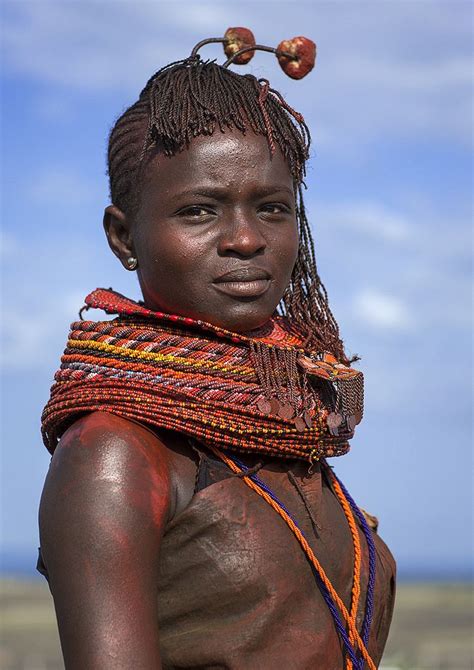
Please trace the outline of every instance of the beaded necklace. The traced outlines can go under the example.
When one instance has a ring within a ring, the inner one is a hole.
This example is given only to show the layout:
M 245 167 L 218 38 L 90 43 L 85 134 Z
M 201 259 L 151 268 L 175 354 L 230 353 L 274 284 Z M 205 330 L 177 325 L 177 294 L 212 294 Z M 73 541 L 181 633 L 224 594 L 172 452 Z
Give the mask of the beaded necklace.
M 275 317 L 259 330 L 246 335 L 229 332 L 204 322 L 151 310 L 111 290 L 98 289 L 86 297 L 85 309 L 98 308 L 109 314 L 119 314 L 117 319 L 106 321 L 78 321 L 73 323 L 51 394 L 42 416 L 43 439 L 49 450 L 53 451 L 61 434 L 82 413 L 95 410 L 107 411 L 162 428 L 174 430 L 218 448 L 228 448 L 238 451 L 263 453 L 280 458 L 300 458 L 313 462 L 324 456 L 336 456 L 346 453 L 356 424 L 363 415 L 363 377 L 361 373 L 337 362 L 330 354 L 308 352 L 287 321 L 281 317 Z

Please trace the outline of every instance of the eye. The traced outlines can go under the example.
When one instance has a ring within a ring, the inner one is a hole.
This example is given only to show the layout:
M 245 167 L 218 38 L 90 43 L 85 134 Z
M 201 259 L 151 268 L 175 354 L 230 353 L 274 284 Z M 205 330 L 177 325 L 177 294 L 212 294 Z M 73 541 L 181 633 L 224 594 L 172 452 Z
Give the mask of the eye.
M 279 216 L 285 215 L 291 213 L 291 208 L 287 205 L 283 203 L 266 203 L 260 207 L 260 211 L 267 216 L 275 218 Z
M 201 219 L 210 215 L 214 214 L 214 211 L 209 207 L 198 205 L 191 205 L 193 206 L 186 207 L 178 211 L 177 215 L 181 217 L 192 218 L 197 219 Z

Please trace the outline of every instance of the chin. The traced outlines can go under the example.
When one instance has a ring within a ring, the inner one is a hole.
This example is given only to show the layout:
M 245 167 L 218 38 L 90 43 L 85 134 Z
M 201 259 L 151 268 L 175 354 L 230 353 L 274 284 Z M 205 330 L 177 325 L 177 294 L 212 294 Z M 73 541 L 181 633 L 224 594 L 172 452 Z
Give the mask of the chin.
M 229 299 L 213 304 L 206 303 L 202 301 L 199 305 L 169 304 L 165 301 L 157 300 L 144 296 L 145 306 L 153 310 L 184 316 L 209 323 L 219 328 L 238 333 L 243 333 L 260 328 L 271 319 L 275 312 L 276 306 L 273 300 L 264 300 L 256 298 L 236 301 Z
M 207 317 L 206 321 L 218 327 L 237 333 L 243 333 L 257 329 L 261 327 L 271 319 L 275 312 L 275 308 L 273 309 L 258 313 L 253 312 L 249 312 L 245 310 L 239 310 L 239 314 L 228 314 L 224 318 L 222 312 L 218 317 L 214 316 Z

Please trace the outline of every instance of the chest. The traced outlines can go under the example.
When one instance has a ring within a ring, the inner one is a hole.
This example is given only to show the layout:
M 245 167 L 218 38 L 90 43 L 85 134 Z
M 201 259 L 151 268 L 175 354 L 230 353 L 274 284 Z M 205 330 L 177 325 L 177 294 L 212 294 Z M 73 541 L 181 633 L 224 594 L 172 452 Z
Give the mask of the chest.
M 266 502 L 217 462 L 201 462 L 196 479 L 196 492 L 187 508 L 175 517 L 167 529 L 163 541 L 159 580 L 160 636 L 163 649 L 175 663 L 186 663 L 186 657 L 206 667 L 269 667 L 287 657 L 291 648 L 299 669 L 327 661 L 328 653 L 340 658 L 340 644 L 325 603 L 317 586 L 313 572 L 298 542 L 285 523 Z M 319 470 L 307 477 L 307 466 L 291 468 L 273 465 L 260 469 L 259 476 L 274 492 L 289 511 L 305 535 L 346 604 L 350 601 L 353 558 L 351 540 L 342 510 Z M 226 657 L 223 666 L 216 666 L 216 659 Z

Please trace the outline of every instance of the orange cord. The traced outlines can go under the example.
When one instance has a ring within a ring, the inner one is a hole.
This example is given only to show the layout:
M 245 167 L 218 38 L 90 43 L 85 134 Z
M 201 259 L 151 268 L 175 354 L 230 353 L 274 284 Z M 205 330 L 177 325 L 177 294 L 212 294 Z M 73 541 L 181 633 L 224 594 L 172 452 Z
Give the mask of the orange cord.
M 338 499 L 342 507 L 350 528 L 353 542 L 354 555 L 353 582 L 351 600 L 350 618 L 354 627 L 356 627 L 356 620 L 360 596 L 361 559 L 361 547 L 359 534 L 351 508 L 345 497 L 337 480 L 331 476 L 331 481 Z M 353 670 L 353 664 L 350 658 L 346 659 L 346 670 Z M 354 645 L 354 638 L 351 628 L 348 632 L 350 642 Z
M 354 580 L 351 598 L 351 610 L 350 614 L 330 581 L 303 534 L 284 510 L 280 508 L 276 502 L 249 477 L 244 476 L 240 478 L 270 505 L 282 518 L 286 522 L 305 552 L 310 561 L 316 569 L 320 577 L 339 609 L 346 623 L 351 642 L 356 643 L 370 670 L 377 670 L 357 630 L 356 623 L 356 618 L 360 593 L 361 552 L 359 534 L 350 508 L 337 482 L 333 482 L 336 494 L 341 503 L 350 528 L 354 546 Z M 232 460 L 212 445 L 207 446 L 235 473 L 243 472 Z M 352 668 L 352 663 L 349 658 L 350 666 L 346 664 L 346 668 Z

